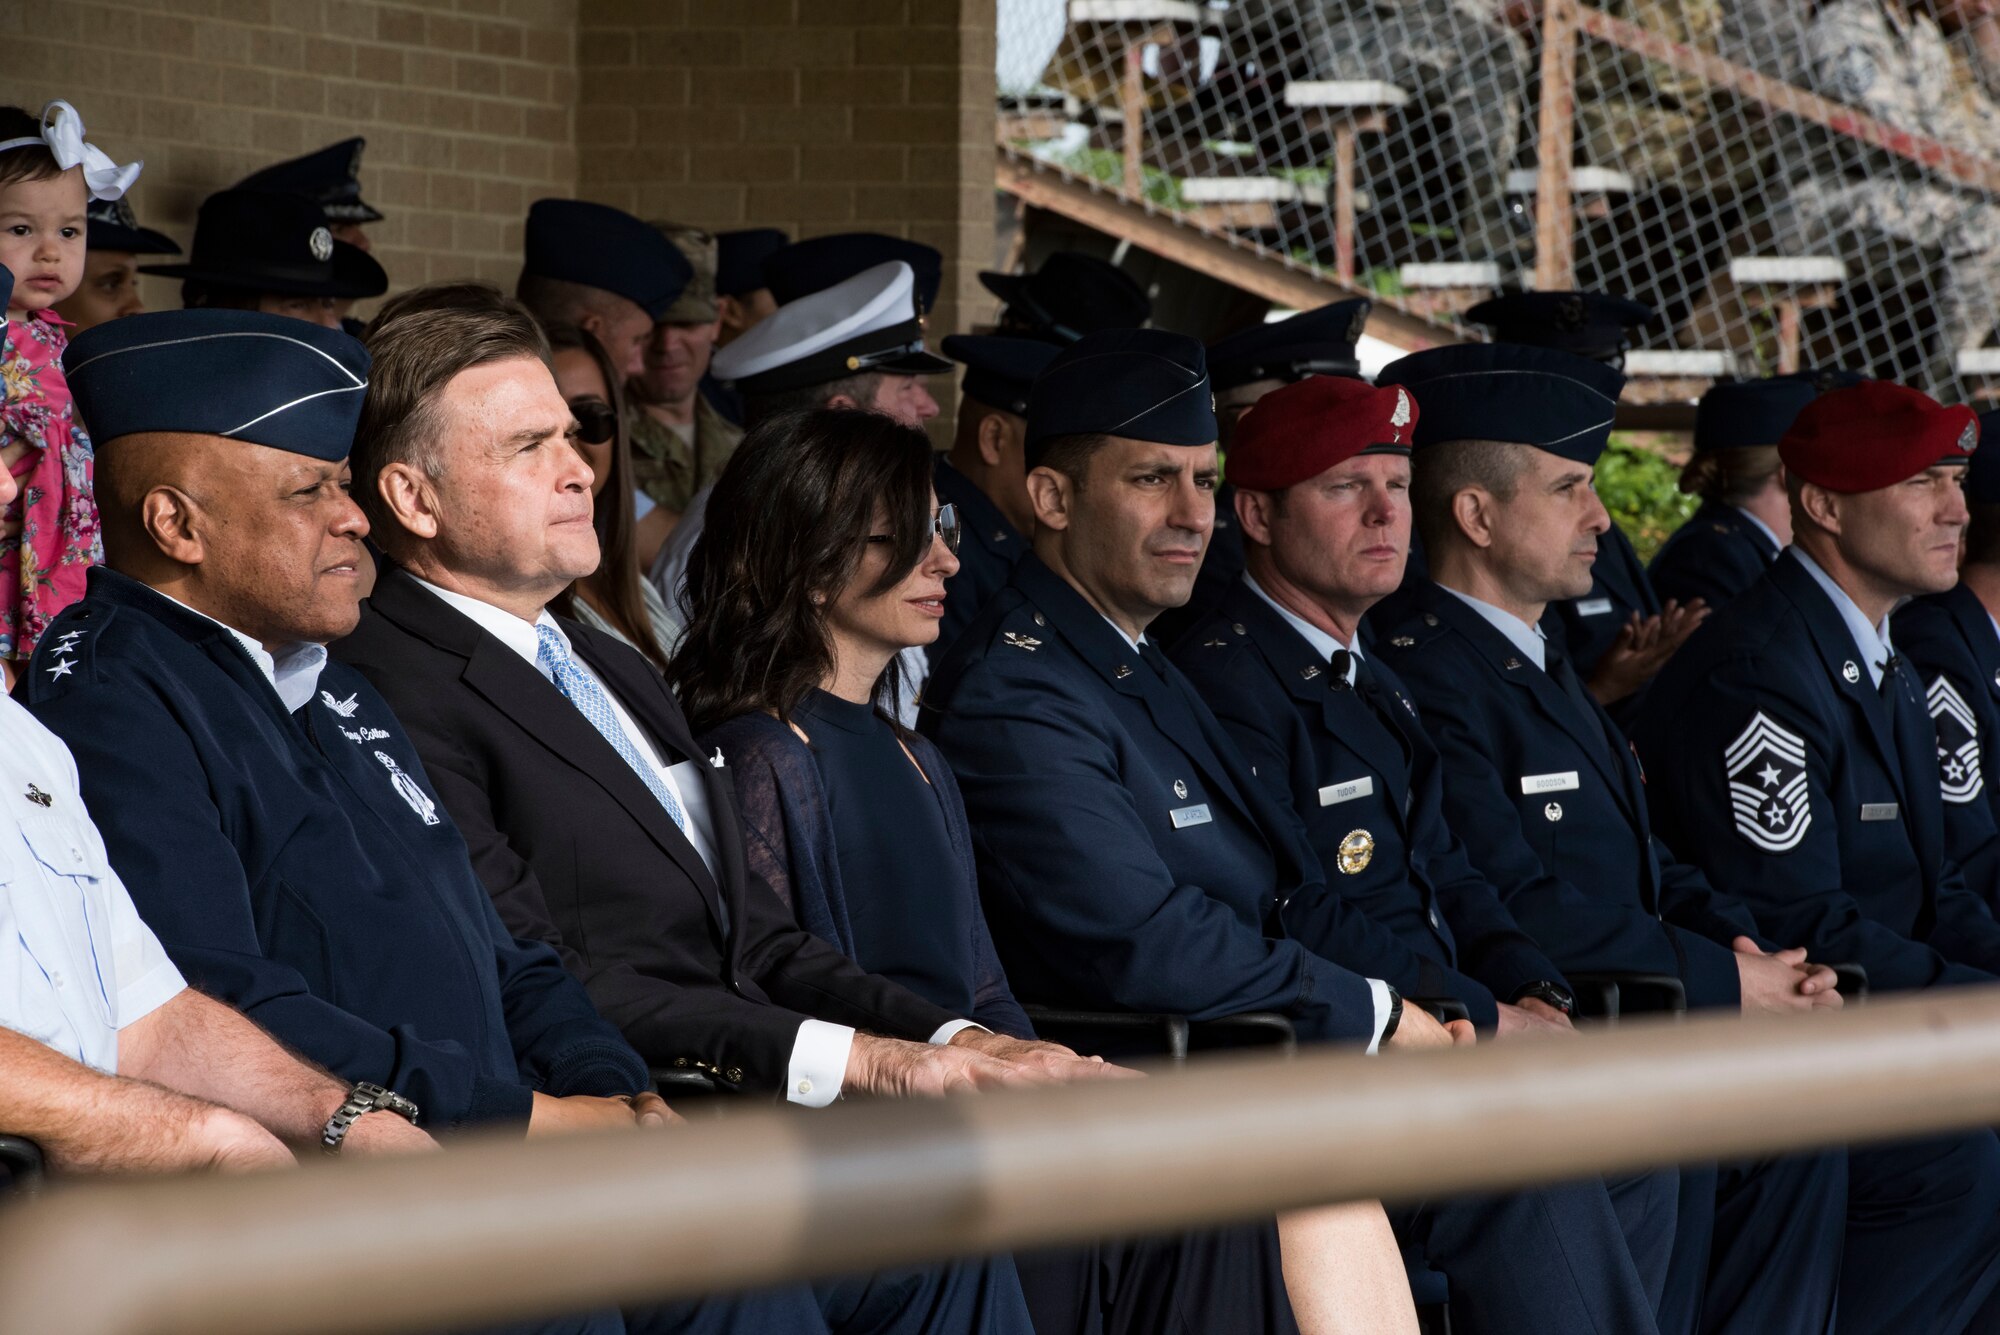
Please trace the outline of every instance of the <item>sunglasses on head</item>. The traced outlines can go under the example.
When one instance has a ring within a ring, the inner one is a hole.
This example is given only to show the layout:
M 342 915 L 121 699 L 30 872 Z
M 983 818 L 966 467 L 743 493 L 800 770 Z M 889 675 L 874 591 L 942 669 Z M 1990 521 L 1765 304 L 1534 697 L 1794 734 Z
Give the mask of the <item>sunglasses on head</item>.
M 956 555 L 959 549 L 962 535 L 961 525 L 955 503 L 945 503 L 931 521 L 931 532 L 944 541 L 948 551 Z M 892 543 L 896 541 L 896 534 L 876 534 L 867 536 L 867 543 Z
M 599 445 L 610 443 L 616 436 L 617 418 L 612 406 L 597 396 L 581 396 L 568 402 L 568 406 L 578 424 L 577 440 L 584 444 Z

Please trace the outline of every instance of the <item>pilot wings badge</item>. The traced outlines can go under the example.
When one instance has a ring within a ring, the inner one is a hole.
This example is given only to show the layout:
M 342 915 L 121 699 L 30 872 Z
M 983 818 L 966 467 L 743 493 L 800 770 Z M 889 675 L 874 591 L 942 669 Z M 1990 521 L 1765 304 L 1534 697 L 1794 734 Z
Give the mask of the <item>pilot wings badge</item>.
M 1962 696 L 1947 678 L 1939 675 L 1927 689 L 1927 703 L 1936 731 L 1942 795 L 1946 803 L 1968 804 L 1979 796 L 1983 788 L 1983 777 L 1976 719 Z
M 337 715 L 345 719 L 352 719 L 358 707 L 358 693 L 352 694 L 344 701 L 337 701 L 327 690 L 321 690 L 320 695 L 322 703 Z
M 1736 830 L 1754 846 L 1768 853 L 1787 853 L 1800 845 L 1811 824 L 1804 739 L 1782 728 L 1760 711 L 1726 750 L 1724 757 Z
M 441 818 L 437 813 L 435 803 L 407 772 L 403 770 L 394 758 L 386 753 L 378 750 L 373 752 L 374 757 L 387 769 L 392 785 L 428 827 L 441 824 Z

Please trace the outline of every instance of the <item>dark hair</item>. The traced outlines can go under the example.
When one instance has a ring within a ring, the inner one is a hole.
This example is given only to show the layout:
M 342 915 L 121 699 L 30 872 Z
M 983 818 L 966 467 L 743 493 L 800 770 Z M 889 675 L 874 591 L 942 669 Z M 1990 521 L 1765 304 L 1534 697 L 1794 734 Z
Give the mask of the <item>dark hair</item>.
M 42 132 L 41 118 L 17 106 L 0 106 L 0 141 L 22 138 L 35 138 L 38 142 L 0 152 L 0 185 L 46 180 L 61 175 L 64 169 L 59 166 L 51 150 L 40 139 Z
M 1037 457 L 1031 467 L 1046 467 L 1069 476 L 1074 487 L 1081 490 L 1085 473 L 1091 460 L 1112 438 L 1104 433 L 1083 433 L 1057 436 L 1047 439 L 1035 453 Z
M 1503 502 L 1512 499 L 1531 460 L 1531 446 L 1515 443 L 1474 440 L 1438 442 L 1413 453 L 1411 496 L 1414 523 L 1426 548 L 1434 553 L 1459 533 L 1453 502 L 1456 496 L 1469 487 L 1479 486 Z
M 1685 465 L 1678 481 L 1678 488 L 1682 493 L 1698 495 L 1705 500 L 1738 505 L 1759 493 L 1779 471 L 1781 463 L 1776 445 L 1731 448 L 1696 454 Z
M 751 429 L 730 459 L 709 498 L 703 534 L 690 552 L 684 598 L 690 620 L 667 673 L 697 734 L 748 713 L 766 710 L 785 720 L 835 666 L 826 604 L 845 588 L 862 559 L 878 505 L 887 509 L 887 530 L 895 536 L 891 561 L 870 593 L 885 592 L 908 575 L 931 547 L 932 450 L 926 434 L 884 415 L 860 409 L 820 409 L 766 419 Z M 877 686 L 877 700 L 893 715 L 901 682 L 893 659 Z
M 842 379 L 789 389 L 744 395 L 745 427 L 753 428 L 766 418 L 805 412 L 826 406 L 833 397 L 846 396 L 859 408 L 870 408 L 883 377 L 883 373 L 866 371 Z
M 657 641 L 645 600 L 637 550 L 632 457 L 619 376 L 602 344 L 592 334 L 573 325 L 556 325 L 546 330 L 551 352 L 576 348 L 588 353 L 605 381 L 614 424 L 608 476 L 594 503 L 594 522 L 602 557 L 596 570 L 562 591 L 549 604 L 556 613 L 574 617 L 576 600 L 584 599 L 663 672 L 668 662 Z
M 477 284 L 447 283 L 402 294 L 392 314 L 379 315 L 369 326 L 366 343 L 372 359 L 369 387 L 357 427 L 351 460 L 355 497 L 369 518 L 381 545 L 394 554 L 394 535 L 401 531 L 383 504 L 377 485 L 381 472 L 392 463 L 405 463 L 430 477 L 438 476 L 436 400 L 453 378 L 474 367 L 525 356 L 548 364 L 551 359 L 547 340 L 525 307 L 491 287 L 480 293 Z
M 513 304 L 497 285 L 473 278 L 433 282 L 392 296 L 382 303 L 364 331 L 364 340 L 371 339 L 389 323 L 413 313 L 446 309 L 457 309 L 498 313 L 513 310 Z

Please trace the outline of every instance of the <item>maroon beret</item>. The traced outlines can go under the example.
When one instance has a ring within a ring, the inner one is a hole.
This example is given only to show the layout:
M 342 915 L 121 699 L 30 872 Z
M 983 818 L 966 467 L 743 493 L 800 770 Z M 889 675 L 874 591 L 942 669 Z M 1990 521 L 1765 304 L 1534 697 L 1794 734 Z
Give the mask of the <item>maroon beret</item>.
M 1978 418 L 1968 406 L 1944 406 L 1918 390 L 1891 382 L 1870 380 L 1826 393 L 1804 407 L 1778 443 L 1780 458 L 1789 473 L 1834 492 L 1859 493 L 1890 487 L 1941 463 L 1965 462 L 1975 451 L 1979 436 Z
M 1279 491 L 1358 455 L 1366 453 L 1408 454 L 1418 410 L 1414 397 L 1401 386 L 1374 387 L 1356 379 L 1316 374 L 1273 391 L 1261 398 L 1238 423 L 1227 454 L 1226 473 L 1231 485 L 1261 491 Z

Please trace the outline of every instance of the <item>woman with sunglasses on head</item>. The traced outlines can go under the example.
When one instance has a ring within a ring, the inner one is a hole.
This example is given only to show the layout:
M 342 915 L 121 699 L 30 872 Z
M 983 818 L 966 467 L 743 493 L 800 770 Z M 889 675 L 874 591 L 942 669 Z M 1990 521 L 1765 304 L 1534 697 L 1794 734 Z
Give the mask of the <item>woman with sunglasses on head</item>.
M 556 382 L 578 423 L 577 446 L 593 469 L 594 521 L 602 553 L 600 567 L 550 603 L 553 610 L 625 640 L 664 671 L 679 633 L 679 624 L 653 585 L 644 578 L 639 548 L 642 535 L 635 515 L 633 469 L 630 447 L 623 425 L 620 379 L 601 345 L 590 333 L 570 325 L 548 328 Z
M 933 453 L 925 433 L 871 411 L 819 409 L 761 421 L 736 449 L 710 496 L 706 529 L 690 555 L 685 593 L 690 621 L 668 674 L 703 748 L 733 776 L 752 871 L 779 892 L 801 924 L 867 967 L 999 1033 L 1030 1039 L 1031 1023 L 1012 993 L 985 924 L 965 809 L 949 767 L 931 743 L 895 722 L 900 692 L 898 653 L 936 638 L 959 537 L 955 507 L 939 506 L 931 485 Z M 1066 1249 L 1016 1257 L 1036 1329 L 1050 1335 L 1074 1331 L 1235 1330 L 1285 1334 L 1414 1328 L 1406 1281 L 1377 1204 L 1288 1215 L 1283 1257 L 1270 1222 L 1154 1240 Z M 1370 1266 L 1355 1265 L 1357 1251 L 1387 1248 Z

